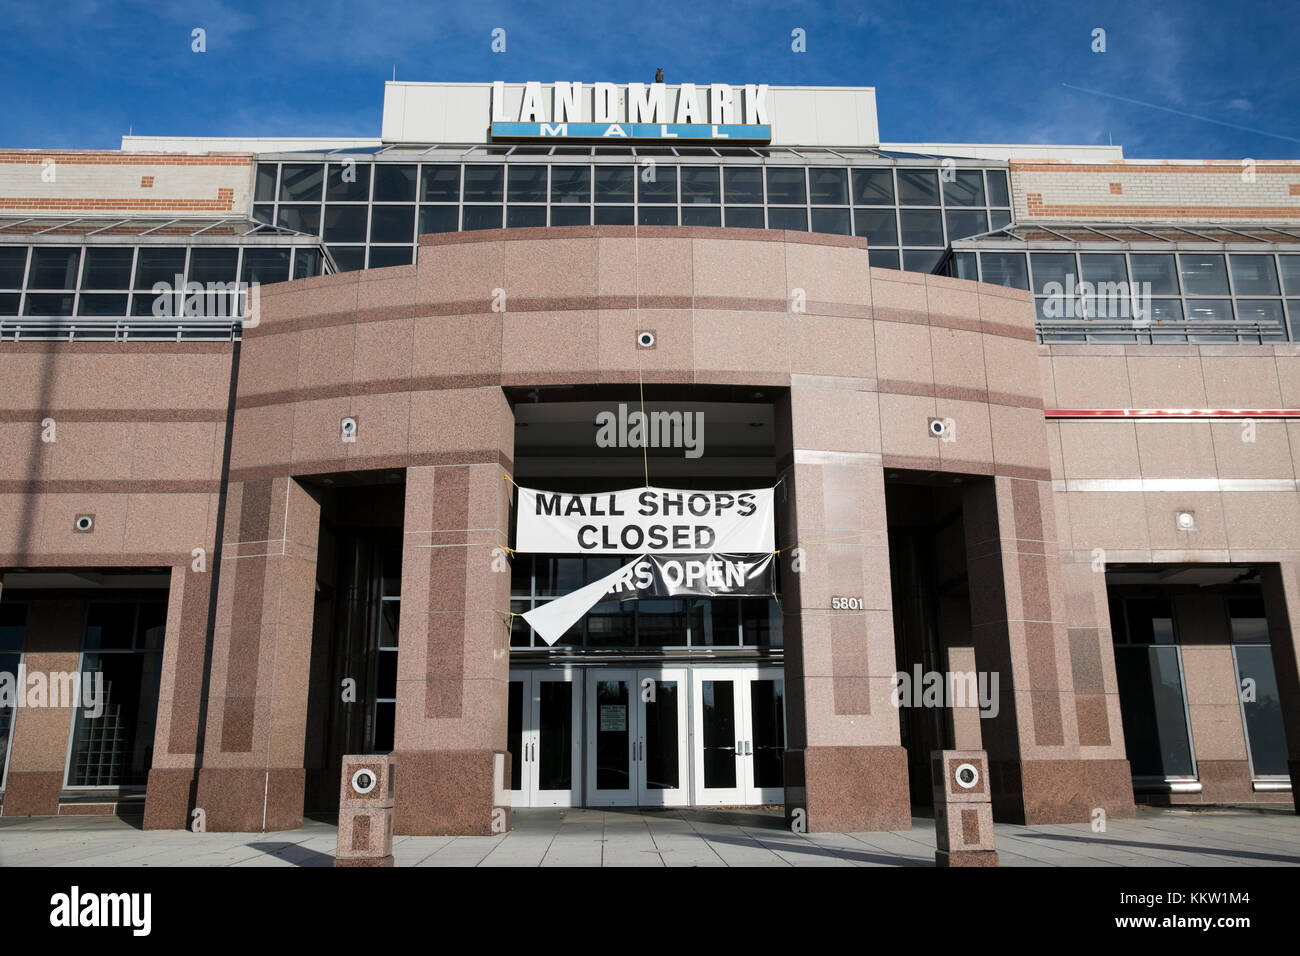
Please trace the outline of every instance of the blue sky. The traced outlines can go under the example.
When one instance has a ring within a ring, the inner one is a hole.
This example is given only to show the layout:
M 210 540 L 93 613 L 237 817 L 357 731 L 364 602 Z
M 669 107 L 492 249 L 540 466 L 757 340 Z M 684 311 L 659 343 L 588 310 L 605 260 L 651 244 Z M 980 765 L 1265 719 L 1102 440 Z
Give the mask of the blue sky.
M 1300 2 L 1048 3 L 840 0 L 797 2 L 584 3 L 484 0 L 444 2 L 341 0 L 259 3 L 218 0 L 195 3 L 0 0 L 0 148 L 116 148 L 129 128 L 142 135 L 378 136 L 384 79 L 435 80 L 650 80 L 661 66 L 668 81 L 876 86 L 883 141 L 1122 144 L 1129 158 L 1300 158 L 1300 90 L 1295 51 L 1300 32 Z M 191 29 L 206 30 L 207 53 L 191 52 Z M 491 30 L 506 29 L 506 53 L 491 52 Z M 807 53 L 791 51 L 791 30 L 806 32 Z M 1094 28 L 1106 30 L 1106 52 L 1092 52 Z

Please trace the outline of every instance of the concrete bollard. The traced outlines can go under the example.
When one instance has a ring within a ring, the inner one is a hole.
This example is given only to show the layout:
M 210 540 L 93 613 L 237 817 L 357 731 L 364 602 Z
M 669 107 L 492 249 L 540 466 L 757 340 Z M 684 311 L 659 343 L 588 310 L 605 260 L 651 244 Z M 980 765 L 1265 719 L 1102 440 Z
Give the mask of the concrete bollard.
M 334 867 L 393 867 L 392 847 L 394 794 L 392 760 L 386 755 L 345 755 L 342 759 L 341 785 L 337 851 Z
M 932 751 L 932 772 L 936 835 L 936 867 L 995 867 L 999 865 L 995 845 L 986 752 L 980 750 Z

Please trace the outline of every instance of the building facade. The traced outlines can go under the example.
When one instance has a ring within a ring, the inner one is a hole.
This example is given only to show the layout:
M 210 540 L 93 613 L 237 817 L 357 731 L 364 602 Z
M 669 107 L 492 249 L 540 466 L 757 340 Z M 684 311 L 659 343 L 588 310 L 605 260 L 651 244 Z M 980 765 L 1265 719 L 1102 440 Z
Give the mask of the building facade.
M 488 833 L 507 825 L 511 806 L 784 806 L 793 823 L 818 831 L 902 828 L 929 799 L 932 749 L 986 749 L 996 816 L 1033 824 L 1131 816 L 1136 802 L 1289 803 L 1300 764 L 1300 386 L 1300 162 L 1125 161 L 1119 148 L 879 143 L 873 89 L 390 83 L 378 141 L 129 139 L 115 152 L 0 151 L 0 434 L 0 676 L 1 813 L 10 816 L 143 810 L 145 827 L 274 831 L 335 810 L 342 754 L 392 753 L 397 833 Z M 705 491 L 774 488 L 777 571 L 771 594 L 602 600 L 551 645 L 522 616 L 611 573 L 627 558 L 518 550 L 518 487 L 585 495 L 642 487 Z M 699 425 L 679 442 L 600 441 L 597 421 L 636 412 Z

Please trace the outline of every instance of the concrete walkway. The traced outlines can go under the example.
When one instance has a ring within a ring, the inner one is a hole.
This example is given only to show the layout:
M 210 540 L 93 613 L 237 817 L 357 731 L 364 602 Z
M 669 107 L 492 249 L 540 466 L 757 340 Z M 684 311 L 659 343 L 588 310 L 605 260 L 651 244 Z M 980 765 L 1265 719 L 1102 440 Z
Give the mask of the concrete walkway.
M 910 830 L 877 833 L 797 835 L 783 828 L 779 813 L 759 810 L 688 809 L 659 811 L 582 809 L 514 811 L 512 832 L 490 837 L 396 837 L 393 852 L 398 866 L 933 866 L 934 821 L 916 818 Z M 1137 820 L 1111 821 L 1105 833 L 1094 833 L 1088 824 L 1036 826 L 996 825 L 996 843 L 1003 866 L 1300 866 L 1300 818 L 1289 809 L 1139 809 Z M 120 818 L 69 817 L 0 819 L 0 866 L 331 866 L 336 843 L 336 827 L 310 820 L 299 830 L 267 834 L 192 833 L 183 831 L 143 831 Z

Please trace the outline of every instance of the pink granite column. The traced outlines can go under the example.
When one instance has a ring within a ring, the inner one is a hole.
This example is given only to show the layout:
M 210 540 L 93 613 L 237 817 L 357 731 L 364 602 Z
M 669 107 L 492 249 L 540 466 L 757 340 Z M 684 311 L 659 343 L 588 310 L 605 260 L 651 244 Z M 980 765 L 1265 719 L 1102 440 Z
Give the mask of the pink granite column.
M 319 527 L 319 504 L 297 480 L 281 476 L 230 484 L 203 760 L 198 779 L 196 809 L 202 810 L 207 830 L 256 832 L 297 828 L 302 822 L 305 774 L 303 763 Z
M 793 824 L 800 809 L 809 832 L 835 832 L 907 828 L 911 822 L 906 754 L 901 746 L 898 713 L 892 701 L 896 671 L 885 500 L 875 394 L 854 389 L 852 380 L 808 378 L 777 406 L 778 443 L 784 478 L 777 491 L 778 543 L 781 552 L 787 719 L 786 814 Z M 863 610 L 832 610 L 832 597 L 862 598 Z
M 1262 583 L 1273 659 L 1288 749 L 1288 766 L 1296 812 L 1300 812 L 1300 801 L 1295 801 L 1295 794 L 1300 791 L 1300 628 L 1295 624 L 1300 617 L 1300 566 L 1294 563 L 1264 565 Z
M 57 815 L 60 795 L 64 786 L 73 708 L 49 706 L 25 707 L 15 710 L 3 810 L 3 816 Z M 29 604 L 23 665 L 26 674 L 75 673 L 78 669 L 84 633 L 86 609 L 84 600 L 34 600 Z
M 206 552 L 197 571 L 194 563 L 172 567 L 152 763 L 148 779 L 143 826 L 147 829 L 187 829 L 194 803 L 204 661 L 206 651 L 214 556 Z
M 963 510 L 971 600 L 971 621 L 977 667 L 999 677 L 998 715 L 983 718 L 982 738 L 989 757 L 994 806 L 999 819 L 1030 824 L 1089 821 L 1099 808 L 1109 816 L 1132 817 L 1134 810 L 1128 762 L 1124 761 L 1112 656 L 1102 644 L 1109 639 L 1103 575 L 1081 580 L 1077 567 L 1067 572 L 1081 617 L 1078 628 L 1067 628 L 1065 590 L 1057 549 L 1054 506 L 1048 482 L 1039 479 L 1000 476 L 964 485 Z
M 509 563 L 506 556 L 512 486 L 505 479 L 512 467 L 513 415 L 500 388 L 473 389 L 481 415 L 475 420 L 458 422 L 460 447 L 481 450 L 448 454 L 449 463 L 410 467 L 407 471 L 394 754 L 395 832 L 402 834 L 488 834 L 508 828 L 509 803 L 505 791 L 510 772 L 507 738 Z

